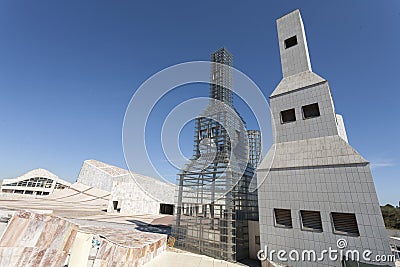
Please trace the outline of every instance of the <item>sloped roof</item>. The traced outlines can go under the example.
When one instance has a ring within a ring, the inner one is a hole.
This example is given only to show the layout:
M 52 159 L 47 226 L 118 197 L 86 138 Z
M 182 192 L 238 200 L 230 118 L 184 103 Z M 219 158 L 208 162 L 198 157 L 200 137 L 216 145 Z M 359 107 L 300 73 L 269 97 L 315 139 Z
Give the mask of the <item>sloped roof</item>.
M 113 177 L 117 177 L 122 176 L 129 174 L 129 171 L 112 165 L 106 164 L 106 163 L 95 160 L 91 159 L 93 160 L 84 160 L 86 161 L 84 162 L 97 168 L 109 175 Z
M 300 89 L 311 85 L 323 82 L 326 82 L 326 80 L 313 72 L 309 71 L 306 71 L 299 73 L 282 79 L 278 85 L 270 96 L 270 98 L 276 97 L 277 96 L 283 94 Z
M 334 165 L 357 164 L 367 164 L 368 162 L 360 154 L 338 135 L 329 136 L 303 140 L 279 143 L 273 145 L 260 165 L 257 170 L 266 170 L 280 168 L 308 167 Z
M 3 183 L 17 182 L 25 180 L 32 178 L 39 177 L 48 178 L 54 180 L 63 184 L 70 185 L 70 183 L 59 178 L 58 176 L 51 172 L 45 169 L 39 168 L 30 171 L 18 177 L 11 179 L 5 179 L 4 178 Z
M 114 166 L 95 160 L 87 160 L 84 162 L 100 170 L 109 175 L 113 178 L 121 179 L 125 182 L 129 182 L 136 183 L 143 191 L 147 193 L 152 197 L 158 200 L 168 200 L 168 203 L 173 203 L 176 185 L 161 180 L 153 177 L 151 177 L 136 173 Z

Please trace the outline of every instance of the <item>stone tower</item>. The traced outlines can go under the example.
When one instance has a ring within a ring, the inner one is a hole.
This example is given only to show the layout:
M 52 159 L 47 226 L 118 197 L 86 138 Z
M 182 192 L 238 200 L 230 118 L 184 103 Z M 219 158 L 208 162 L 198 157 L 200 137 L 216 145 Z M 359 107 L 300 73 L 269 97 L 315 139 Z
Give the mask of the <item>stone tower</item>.
M 348 143 L 342 117 L 336 114 L 328 81 L 312 72 L 304 28 L 299 9 L 277 19 L 277 26 L 283 78 L 270 96 L 270 104 L 275 132 L 273 146 L 260 165 L 257 174 L 259 185 L 258 193 L 260 222 L 261 246 L 269 257 L 272 250 L 284 250 L 288 253 L 292 250 L 297 250 L 300 254 L 300 260 L 293 254 L 292 260 L 287 253 L 284 259 L 279 259 L 276 252 L 270 260 L 291 266 L 341 266 L 342 257 L 332 262 L 326 254 L 322 261 L 313 260 L 301 261 L 301 251 L 306 250 L 314 250 L 318 259 L 321 255 L 322 250 L 338 249 L 344 244 L 343 252 L 350 250 L 359 250 L 360 258 L 350 255 L 349 260 L 368 262 L 362 256 L 362 252 L 367 249 L 372 251 L 371 260 L 378 254 L 390 255 L 390 249 L 370 169 L 369 163 L 355 150 Z

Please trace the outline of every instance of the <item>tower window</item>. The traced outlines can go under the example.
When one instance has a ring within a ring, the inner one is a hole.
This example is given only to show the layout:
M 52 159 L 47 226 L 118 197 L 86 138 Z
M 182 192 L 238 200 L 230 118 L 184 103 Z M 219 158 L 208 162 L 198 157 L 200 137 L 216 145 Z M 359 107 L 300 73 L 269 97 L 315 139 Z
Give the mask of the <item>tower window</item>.
M 306 119 L 310 118 L 319 117 L 320 115 L 320 113 L 318 103 L 314 103 L 314 104 L 307 105 L 302 107 L 303 114 L 303 118 Z
M 296 109 L 288 109 L 290 110 L 281 111 L 281 123 L 285 123 L 292 122 L 296 121 L 295 110 Z
M 322 232 L 322 225 L 321 216 L 319 211 L 309 211 L 301 210 L 300 213 L 302 226 L 302 230 L 321 232 Z
M 297 40 L 297 36 L 295 36 L 297 35 L 293 36 L 289 38 L 284 41 L 285 45 L 285 49 L 287 49 L 294 46 L 298 44 Z
M 342 213 L 332 212 L 331 215 L 332 220 L 333 224 L 333 229 L 334 233 L 339 234 L 345 235 L 360 236 L 357 222 L 355 214 L 351 213 Z
M 292 228 L 292 223 L 291 210 L 289 209 L 274 209 L 274 213 L 275 225 L 277 227 Z

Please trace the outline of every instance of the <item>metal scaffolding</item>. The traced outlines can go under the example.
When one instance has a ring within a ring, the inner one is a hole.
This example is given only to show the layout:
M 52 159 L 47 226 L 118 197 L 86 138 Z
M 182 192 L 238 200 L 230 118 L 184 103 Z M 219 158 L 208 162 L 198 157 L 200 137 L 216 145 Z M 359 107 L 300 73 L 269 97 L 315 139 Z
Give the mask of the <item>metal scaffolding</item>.
M 249 163 L 255 168 L 257 168 L 262 159 L 261 156 L 261 132 L 258 130 L 247 130 L 248 139 L 249 147 Z
M 255 165 L 249 162 L 249 144 L 244 121 L 233 107 L 232 94 L 230 89 L 232 85 L 232 56 L 225 48 L 221 48 L 210 56 L 214 63 L 211 67 L 210 103 L 204 112 L 196 119 L 193 157 L 178 175 L 177 206 L 177 213 L 176 222 L 173 226 L 172 234 L 176 239 L 175 246 L 190 251 L 230 261 L 236 261 L 248 257 L 249 238 L 248 233 L 248 220 L 258 220 L 257 192 L 249 192 L 250 183 L 255 171 Z

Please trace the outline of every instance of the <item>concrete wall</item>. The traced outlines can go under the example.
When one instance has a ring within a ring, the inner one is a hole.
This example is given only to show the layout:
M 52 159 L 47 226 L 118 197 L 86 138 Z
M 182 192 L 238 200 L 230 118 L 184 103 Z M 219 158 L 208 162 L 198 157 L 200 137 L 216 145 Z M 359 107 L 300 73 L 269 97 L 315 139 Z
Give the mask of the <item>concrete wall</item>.
M 257 253 L 260 249 L 260 242 L 258 245 L 257 242 L 260 241 L 260 233 L 259 222 L 257 221 L 248 221 L 249 242 L 249 258 L 253 259 L 257 259 Z M 258 241 L 255 240 L 258 239 Z
M 174 199 L 175 185 L 167 183 L 157 179 L 138 174 L 132 173 L 127 170 L 95 160 L 86 160 L 83 164 L 77 181 L 85 185 L 110 192 L 111 196 L 109 201 L 107 211 L 110 212 L 117 212 L 135 214 L 160 214 L 160 203 L 170 204 L 174 204 Z M 114 202 L 117 202 L 117 207 L 114 209 Z
M 117 212 L 113 206 L 113 201 L 118 201 L 118 207 L 121 213 L 140 214 L 159 214 L 160 206 L 160 202 L 156 200 L 144 192 L 135 182 L 131 177 L 127 176 L 128 177 L 119 177 L 114 180 L 111 192 L 111 196 L 107 210 L 109 212 Z
M 400 238 L 400 230 L 396 229 L 386 229 L 387 233 L 389 237 L 396 237 Z
M 77 182 L 96 188 L 111 192 L 112 188 L 113 181 L 113 177 L 109 174 L 100 169 L 86 161 L 83 164 L 78 177 Z

